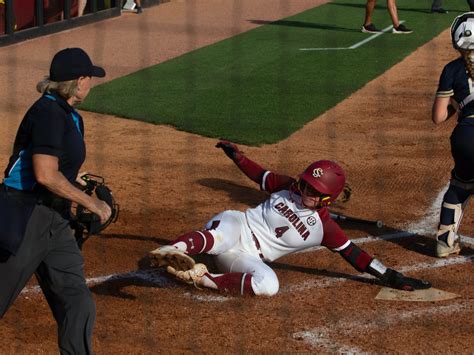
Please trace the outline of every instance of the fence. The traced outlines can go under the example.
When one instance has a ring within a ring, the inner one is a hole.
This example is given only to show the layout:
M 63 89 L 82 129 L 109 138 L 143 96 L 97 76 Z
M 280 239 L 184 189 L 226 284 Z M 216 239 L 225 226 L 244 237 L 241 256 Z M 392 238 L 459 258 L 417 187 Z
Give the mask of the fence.
M 122 0 L 0 0 L 0 46 L 8 45 L 13 43 L 79 26 L 113 17 L 120 16 L 122 4 Z M 79 1 L 87 1 L 83 15 L 79 17 Z M 144 1 L 144 6 L 156 5 L 164 1 L 156 0 Z

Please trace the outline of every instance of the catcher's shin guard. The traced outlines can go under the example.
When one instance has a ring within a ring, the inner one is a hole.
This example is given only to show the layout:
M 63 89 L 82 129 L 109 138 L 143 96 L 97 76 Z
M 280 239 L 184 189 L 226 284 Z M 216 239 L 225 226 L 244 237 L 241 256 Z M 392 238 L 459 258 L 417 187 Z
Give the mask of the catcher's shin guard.
M 437 239 L 436 248 L 436 255 L 441 258 L 446 257 L 450 255 L 455 255 L 460 253 L 461 247 L 460 238 L 457 232 L 459 228 L 463 213 L 463 209 L 464 205 L 460 204 L 452 204 L 445 202 L 443 202 L 442 208 L 445 209 L 451 210 L 453 214 L 453 223 L 448 225 L 440 224 L 439 227 L 436 238 Z

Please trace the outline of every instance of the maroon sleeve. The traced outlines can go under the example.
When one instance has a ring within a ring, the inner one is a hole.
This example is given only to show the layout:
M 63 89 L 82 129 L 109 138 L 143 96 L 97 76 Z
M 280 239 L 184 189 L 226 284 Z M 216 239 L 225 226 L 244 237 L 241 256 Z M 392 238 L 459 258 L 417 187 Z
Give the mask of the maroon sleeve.
M 243 173 L 253 181 L 259 184 L 261 189 L 271 193 L 285 189 L 288 189 L 295 180 L 289 176 L 281 175 L 271 172 L 266 170 L 256 163 L 248 158 L 242 155 L 235 163 Z
M 323 224 L 323 239 L 321 245 L 326 247 L 334 251 L 338 251 L 342 248 L 346 247 L 350 243 L 349 240 L 343 231 L 335 221 L 331 219 L 330 214 L 327 208 L 322 208 L 324 209 L 319 210 L 318 213 L 320 217 Z

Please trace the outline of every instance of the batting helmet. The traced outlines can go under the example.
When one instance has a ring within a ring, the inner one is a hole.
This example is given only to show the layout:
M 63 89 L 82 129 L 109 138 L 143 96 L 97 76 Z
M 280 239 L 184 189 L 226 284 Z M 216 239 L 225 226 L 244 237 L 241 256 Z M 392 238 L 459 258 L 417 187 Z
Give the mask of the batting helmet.
M 451 35 L 453 47 L 458 50 L 469 50 L 474 49 L 474 12 L 468 12 L 456 17 L 451 26 Z
M 307 167 L 303 173 L 299 175 L 299 178 L 308 184 L 323 195 L 325 195 L 320 202 L 320 207 L 325 207 L 334 201 L 344 189 L 345 181 L 345 174 L 342 168 L 338 164 L 333 161 L 327 160 L 321 160 L 313 163 Z

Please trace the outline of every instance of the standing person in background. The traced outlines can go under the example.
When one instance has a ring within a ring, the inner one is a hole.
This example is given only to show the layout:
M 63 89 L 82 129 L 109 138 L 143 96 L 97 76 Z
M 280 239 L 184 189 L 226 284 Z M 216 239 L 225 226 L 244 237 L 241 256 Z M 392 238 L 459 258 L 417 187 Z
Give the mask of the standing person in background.
M 141 0 L 134 0 L 135 4 L 136 4 L 136 8 L 137 14 L 141 14 L 143 11 L 141 4 Z
M 92 334 L 95 318 L 95 305 L 84 276 L 83 259 L 69 222 L 71 201 L 81 205 L 99 216 L 101 222 L 108 221 L 112 211 L 106 203 L 83 192 L 74 185 L 86 156 L 83 120 L 73 106 L 83 101 L 90 91 L 92 76 L 105 77 L 105 70 L 93 65 L 88 55 L 81 48 L 68 48 L 58 52 L 52 60 L 49 77 L 38 83 L 37 88 L 42 95 L 27 112 L 19 126 L 9 163 L 5 171 L 3 182 L 0 186 L 0 319 L 4 315 L 34 273 L 51 309 L 58 326 L 58 343 L 61 354 L 91 354 Z
M 464 210 L 471 196 L 474 192 L 474 101 L 473 83 L 474 73 L 474 12 L 469 12 L 457 17 L 451 27 L 451 35 L 453 47 L 460 52 L 461 56 L 445 66 L 441 74 L 438 87 L 432 109 L 432 120 L 435 124 L 439 124 L 447 120 L 458 112 L 458 122 L 450 137 L 451 151 L 454 161 L 454 167 L 451 172 L 451 178 L 449 187 L 443 198 L 440 215 L 439 229 L 437 233 L 436 256 L 441 257 L 446 257 L 453 254 L 458 254 L 461 249 L 461 241 L 458 232 Z
M 442 6 L 443 0 L 433 0 L 432 2 L 431 11 L 432 13 L 436 13 L 447 14 L 448 12 Z M 467 0 L 467 2 L 470 8 L 470 11 L 474 11 L 474 0 Z
M 431 9 L 431 13 L 435 13 L 446 14 L 449 12 L 443 8 L 442 5 L 443 0 L 433 0 L 432 3 Z M 472 0 L 468 0 L 468 2 L 470 1 Z
M 87 4 L 87 0 L 78 0 L 78 17 L 83 16 L 85 8 Z
M 396 0 L 387 0 L 387 8 L 391 18 L 393 25 L 392 33 L 397 34 L 409 34 L 413 32 L 412 30 L 407 28 L 402 24 L 399 23 L 396 4 Z M 363 25 L 361 31 L 365 33 L 381 33 L 382 31 L 375 26 L 372 22 L 372 16 L 375 8 L 376 0 L 367 0 L 365 16 L 365 20 Z

